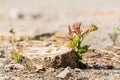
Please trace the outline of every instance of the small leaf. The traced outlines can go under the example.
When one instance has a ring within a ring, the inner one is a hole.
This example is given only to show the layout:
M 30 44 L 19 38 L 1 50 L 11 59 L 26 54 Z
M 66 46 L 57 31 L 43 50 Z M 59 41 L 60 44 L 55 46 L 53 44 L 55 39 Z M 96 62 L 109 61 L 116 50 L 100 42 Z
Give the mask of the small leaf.
M 99 28 L 94 24 L 90 25 L 92 26 L 92 31 L 95 31 Z
M 79 53 L 77 54 L 77 58 L 81 60 L 82 59 L 82 55 L 83 54 Z
M 21 56 L 19 51 L 13 50 L 10 52 L 12 54 L 12 58 L 18 63 L 20 59 Z
M 73 39 L 73 41 L 69 44 L 67 45 L 72 48 L 76 47 L 76 46 L 78 42 L 78 40 L 77 39 Z
M 57 35 L 53 37 L 57 38 L 67 38 L 65 36 L 59 35 Z
M 18 55 L 14 55 L 13 58 L 18 64 L 20 58 L 20 54 L 16 54 Z
M 90 32 L 95 31 L 99 28 L 95 25 L 93 23 L 92 26 L 91 24 L 92 28 L 85 30 L 83 34 L 82 32 L 82 37 L 85 38 Z
M 79 49 L 79 53 L 82 53 L 80 54 L 87 52 L 89 47 L 91 46 L 89 45 L 85 45 Z
M 39 39 L 40 41 L 44 41 L 44 37 L 40 37 Z

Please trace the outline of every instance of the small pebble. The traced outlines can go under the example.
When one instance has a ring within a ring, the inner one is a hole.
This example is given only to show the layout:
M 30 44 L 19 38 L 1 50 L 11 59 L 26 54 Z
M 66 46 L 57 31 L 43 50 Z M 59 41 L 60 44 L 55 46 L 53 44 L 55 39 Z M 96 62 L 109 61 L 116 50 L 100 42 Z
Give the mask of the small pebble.
M 66 68 L 56 76 L 56 77 L 64 79 L 64 78 L 68 77 L 70 77 L 68 76 L 72 74 L 70 69 L 72 68 L 68 67 Z
M 49 68 L 48 70 L 52 71 L 50 72 L 55 72 L 55 68 Z
M 17 70 L 24 70 L 25 68 L 23 65 L 19 64 L 6 64 L 8 65 L 4 65 L 6 66 L 4 67 L 6 71 Z
M 74 71 L 77 72 L 81 72 L 82 70 L 78 68 L 75 68 Z
M 0 68 L 3 68 L 4 66 L 4 64 L 2 63 L 0 63 Z

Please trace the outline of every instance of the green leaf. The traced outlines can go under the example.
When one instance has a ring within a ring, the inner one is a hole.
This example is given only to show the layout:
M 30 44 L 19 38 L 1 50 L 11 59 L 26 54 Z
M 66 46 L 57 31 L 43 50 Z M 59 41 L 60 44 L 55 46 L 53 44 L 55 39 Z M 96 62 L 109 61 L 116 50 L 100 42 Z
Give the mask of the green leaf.
M 87 52 L 89 47 L 91 46 L 89 45 L 85 45 L 82 47 L 80 47 L 79 52 L 80 53 L 82 54 L 83 53 Z
M 58 35 L 54 36 L 54 38 L 67 38 L 65 36 L 61 35 Z
M 80 53 L 78 53 L 77 56 L 78 59 L 82 59 L 82 54 Z
M 19 51 L 13 50 L 10 52 L 12 54 L 12 58 L 18 63 L 20 59 L 21 56 Z
M 84 45 L 84 46 L 79 48 L 77 55 L 78 60 L 79 59 L 83 59 L 82 58 L 83 53 L 87 52 L 89 47 L 91 46 L 89 45 Z
M 13 59 L 18 63 L 20 58 L 20 54 L 16 54 L 18 55 L 13 55 Z
M 69 47 L 74 48 L 75 48 L 78 42 L 78 40 L 77 39 L 73 39 L 73 41 L 69 44 L 68 45 Z
M 40 37 L 39 39 L 40 41 L 44 41 L 44 37 Z

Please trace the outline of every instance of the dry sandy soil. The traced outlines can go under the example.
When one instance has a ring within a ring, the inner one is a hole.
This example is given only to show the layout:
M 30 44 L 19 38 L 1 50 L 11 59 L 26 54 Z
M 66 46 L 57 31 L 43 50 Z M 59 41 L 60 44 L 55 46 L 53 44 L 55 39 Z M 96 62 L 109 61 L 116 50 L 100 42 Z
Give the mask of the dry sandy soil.
M 65 80 L 69 79 L 70 80 L 120 80 L 120 48 L 119 46 L 120 40 L 118 35 L 118 42 L 117 47 L 112 48 L 108 50 L 106 50 L 107 47 L 112 45 L 112 42 L 109 37 L 108 33 L 113 33 L 116 28 L 120 27 L 120 4 L 119 6 L 120 0 L 67 0 L 16 0 L 0 0 L 0 39 L 4 39 L 0 41 L 0 47 L 1 51 L 0 58 L 0 80 L 62 80 L 58 75 L 58 74 L 66 69 L 70 75 L 66 75 L 68 76 L 63 79 Z M 82 29 L 90 28 L 91 23 L 92 24 L 96 24 L 97 25 L 99 29 L 95 32 L 89 34 L 84 41 L 83 44 L 90 44 L 91 46 L 89 51 L 83 56 L 83 60 L 80 62 L 84 63 L 80 68 L 72 69 L 68 67 L 67 68 L 59 69 L 50 68 L 50 69 L 43 71 L 29 71 L 26 67 L 21 64 L 17 64 L 12 60 L 8 58 L 10 57 L 5 55 L 8 54 L 10 49 L 7 48 L 11 48 L 11 44 L 7 41 L 4 41 L 9 38 L 5 38 L 12 35 L 8 32 L 12 27 L 16 33 L 17 36 L 21 36 L 25 35 L 29 36 L 40 35 L 38 34 L 57 32 L 58 35 L 63 35 L 67 34 L 67 26 L 68 24 L 72 24 L 75 22 L 82 22 Z M 1 37 L 1 36 L 5 36 L 6 37 Z M 120 33 L 119 30 L 118 33 Z

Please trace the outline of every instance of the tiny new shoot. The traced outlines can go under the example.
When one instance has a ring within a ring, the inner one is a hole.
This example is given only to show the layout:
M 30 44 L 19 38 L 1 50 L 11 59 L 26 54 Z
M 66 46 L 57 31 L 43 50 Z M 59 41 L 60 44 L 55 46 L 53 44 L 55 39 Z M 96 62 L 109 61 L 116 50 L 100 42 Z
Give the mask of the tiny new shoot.
M 89 29 L 82 31 L 80 27 L 82 23 L 81 22 L 79 23 L 75 23 L 72 25 L 72 30 L 70 25 L 68 25 L 68 34 L 67 38 L 68 38 L 70 42 L 69 42 L 68 46 L 72 48 L 76 51 L 77 51 L 77 55 L 78 59 L 82 59 L 82 57 L 83 53 L 87 52 L 89 47 L 91 46 L 89 45 L 84 45 L 82 46 L 81 44 L 86 36 L 90 33 L 90 32 L 95 31 L 99 28 L 97 26 L 93 24 L 90 26 L 93 26 Z
M 13 50 L 9 53 L 11 53 L 13 59 L 18 63 L 20 59 L 21 55 L 20 57 L 20 51 L 16 50 Z
M 117 45 L 118 39 L 119 34 L 116 32 L 116 31 L 115 29 L 113 33 L 109 33 L 109 35 L 108 33 L 109 37 L 113 43 L 112 46 L 113 46 Z
M 120 31 L 120 28 L 117 28 L 118 31 Z
M 15 40 L 16 33 L 12 27 L 9 31 L 12 35 L 12 37 L 10 41 L 12 44 L 16 41 Z

